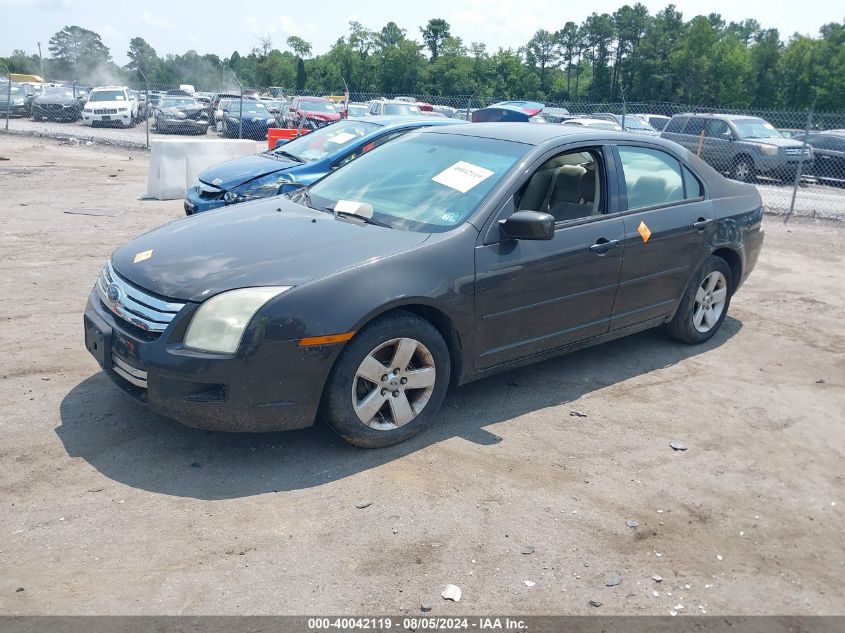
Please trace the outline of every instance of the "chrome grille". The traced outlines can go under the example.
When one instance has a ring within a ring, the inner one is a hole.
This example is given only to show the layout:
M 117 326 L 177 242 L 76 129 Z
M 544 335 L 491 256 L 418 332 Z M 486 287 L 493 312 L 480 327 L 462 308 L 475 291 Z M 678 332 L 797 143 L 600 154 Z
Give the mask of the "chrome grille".
M 786 155 L 800 155 L 802 152 L 801 148 L 788 148 L 784 150 Z M 803 151 L 804 155 L 809 155 L 810 151 L 809 147 L 805 147 Z
M 126 281 L 117 274 L 109 261 L 99 276 L 96 285 L 97 291 L 103 305 L 117 316 L 136 327 L 149 332 L 159 333 L 164 332 L 177 313 L 184 307 L 185 303 L 168 302 L 153 296 Z M 111 299 L 109 295 L 109 287 L 114 287 Z
M 134 385 L 146 389 L 147 387 L 147 372 L 133 367 L 112 353 L 112 369 L 116 373 L 129 382 Z

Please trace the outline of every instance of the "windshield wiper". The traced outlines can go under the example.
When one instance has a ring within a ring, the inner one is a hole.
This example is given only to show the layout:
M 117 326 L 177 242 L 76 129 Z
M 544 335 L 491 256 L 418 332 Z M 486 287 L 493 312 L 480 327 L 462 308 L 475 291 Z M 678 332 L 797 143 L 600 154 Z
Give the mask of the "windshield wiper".
M 326 211 L 333 213 L 338 216 L 360 219 L 366 223 L 386 228 L 393 228 L 392 226 L 380 220 L 371 217 L 367 217 L 350 212 L 326 209 Z
M 281 150 L 283 151 L 271 151 L 271 153 L 277 156 L 284 156 L 296 161 L 297 162 L 302 163 L 306 162 L 301 158 L 296 156 L 288 152 Z

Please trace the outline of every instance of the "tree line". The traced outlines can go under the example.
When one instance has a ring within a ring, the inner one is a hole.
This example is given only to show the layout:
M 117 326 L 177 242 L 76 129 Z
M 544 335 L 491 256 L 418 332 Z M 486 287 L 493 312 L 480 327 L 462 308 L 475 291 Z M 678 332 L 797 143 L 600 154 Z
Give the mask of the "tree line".
M 278 86 L 303 91 L 342 93 L 345 85 L 353 92 L 450 96 L 469 95 L 507 99 L 520 98 L 551 102 L 589 101 L 593 102 L 636 101 L 668 102 L 705 106 L 805 109 L 817 100 L 816 110 L 839 111 L 845 107 L 845 21 L 824 24 L 816 37 L 794 34 L 785 39 L 776 29 L 765 28 L 755 19 L 726 23 L 718 13 L 687 18 L 672 4 L 652 16 L 644 4 L 624 5 L 613 13 L 593 13 L 580 24 L 568 20 L 557 31 L 539 29 L 523 47 L 491 49 L 483 42 L 465 43 L 444 19 L 432 19 L 412 35 L 392 21 L 374 31 L 356 21 L 324 54 L 312 55 L 312 45 L 299 36 L 291 36 L 280 46 L 269 37 L 261 37 L 247 55 L 235 51 L 227 58 L 195 51 L 161 56 L 141 36 L 130 39 L 127 55 L 130 63 L 119 68 L 97 33 L 77 26 L 66 26 L 49 40 L 50 57 L 43 60 L 47 77 L 90 83 L 117 82 L 140 86 L 142 73 L 152 85 L 194 84 L 199 91 L 234 88 L 233 72 L 246 87 Z M 13 72 L 39 73 L 41 61 L 37 55 L 17 50 L 1 61 Z

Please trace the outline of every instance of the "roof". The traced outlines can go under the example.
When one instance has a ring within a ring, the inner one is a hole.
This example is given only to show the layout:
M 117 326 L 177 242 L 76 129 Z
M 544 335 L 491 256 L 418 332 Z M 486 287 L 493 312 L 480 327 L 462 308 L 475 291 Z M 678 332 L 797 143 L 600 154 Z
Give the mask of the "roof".
M 660 137 L 646 137 L 641 134 L 578 126 L 569 126 L 554 124 L 541 125 L 526 123 L 473 123 L 446 129 L 437 129 L 427 130 L 426 133 L 442 133 L 510 141 L 532 145 L 539 145 L 565 136 L 574 141 L 617 140 L 631 140 L 642 142 L 646 139 L 650 142 L 656 141 L 661 142 Z
M 354 119 L 351 121 L 357 121 L 370 122 L 387 127 L 407 125 L 408 124 L 414 124 L 426 126 L 436 126 L 456 124 L 466 124 L 466 122 L 458 119 L 411 116 L 400 116 L 380 115 Z
M 743 115 L 720 113 L 680 113 L 673 116 L 696 117 L 717 117 L 731 120 L 754 119 L 761 119 L 762 117 L 751 115 Z

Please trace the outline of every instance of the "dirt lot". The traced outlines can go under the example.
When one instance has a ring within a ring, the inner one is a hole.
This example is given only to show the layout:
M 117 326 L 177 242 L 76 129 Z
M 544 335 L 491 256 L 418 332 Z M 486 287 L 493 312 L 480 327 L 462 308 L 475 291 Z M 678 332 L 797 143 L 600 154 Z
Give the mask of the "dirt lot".
M 703 347 L 686 347 L 653 331 L 457 389 L 448 396 L 439 425 L 411 442 L 380 451 L 350 448 L 321 426 L 289 434 L 236 436 L 191 430 L 152 414 L 111 386 L 83 347 L 81 315 L 88 291 L 112 249 L 135 234 L 182 215 L 181 201 L 142 201 L 147 165 L 144 153 L 58 145 L 56 141 L 0 136 L 0 244 L 0 474 L 0 613 L 12 614 L 419 613 L 421 602 L 433 605 L 432 614 L 618 614 L 622 613 L 845 614 L 845 263 L 845 227 L 840 224 L 768 218 L 766 243 L 758 268 L 736 298 L 722 332 Z M 464 597 L 458 605 L 439 598 L 446 583 L 460 585 Z M 687 443 L 685 453 L 669 448 L 675 438 Z M 604 586 L 612 574 L 624 577 L 617 587 Z

